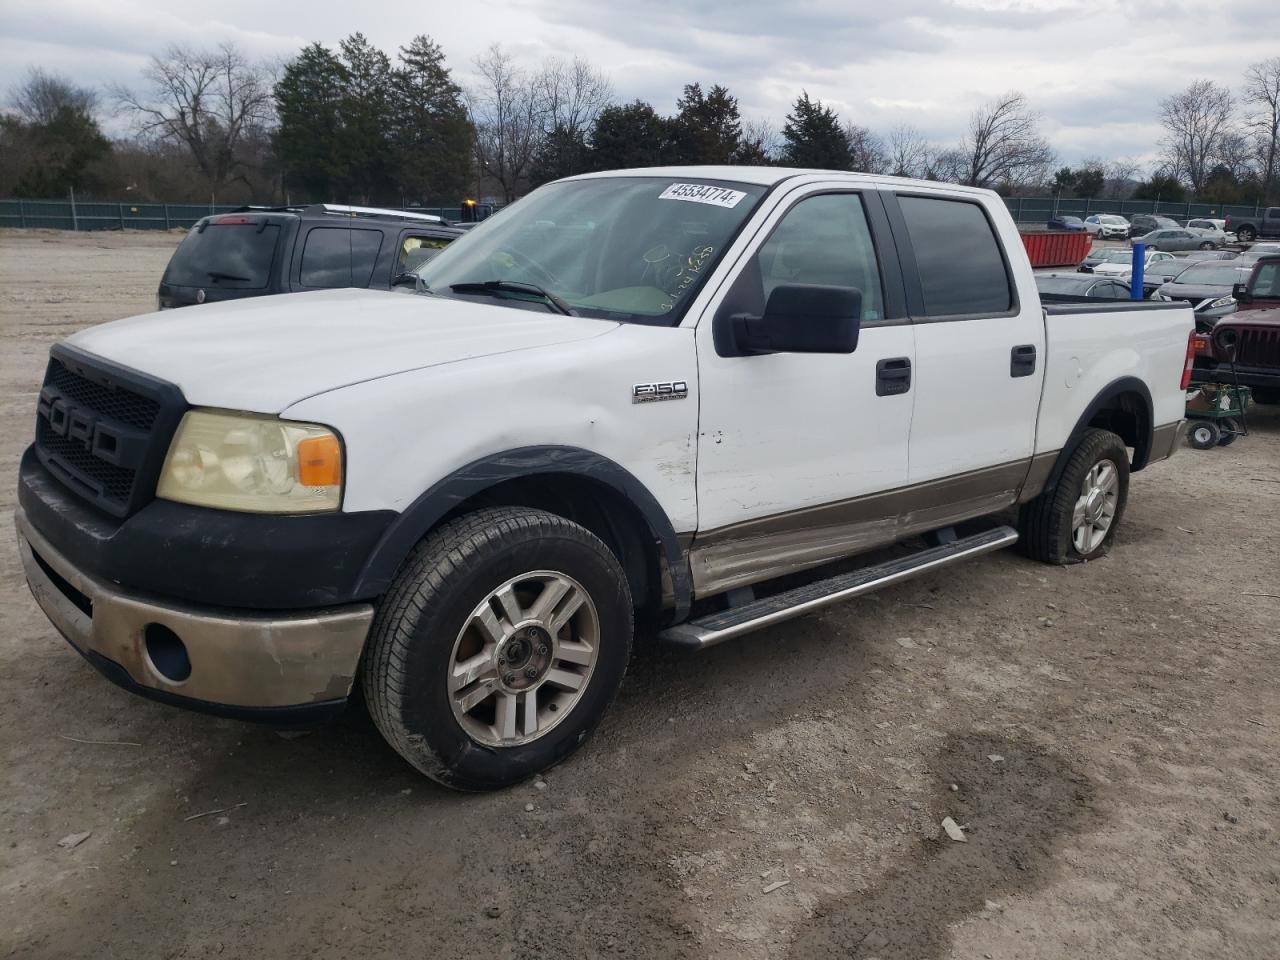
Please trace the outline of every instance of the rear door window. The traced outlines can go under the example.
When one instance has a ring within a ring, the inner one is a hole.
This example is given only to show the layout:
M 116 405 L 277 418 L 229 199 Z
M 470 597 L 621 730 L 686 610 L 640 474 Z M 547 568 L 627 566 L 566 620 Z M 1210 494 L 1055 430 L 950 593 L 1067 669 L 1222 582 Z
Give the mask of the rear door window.
M 311 228 L 306 237 L 301 260 L 300 281 L 303 287 L 316 288 L 368 287 L 382 243 L 381 231 L 329 227 Z
M 925 304 L 925 313 L 929 317 L 1004 314 L 1013 307 L 1012 286 L 999 242 L 982 207 L 974 202 L 929 197 L 899 196 L 899 202 L 914 252 Z
M 174 253 L 164 273 L 163 282 L 175 286 L 208 287 L 224 287 L 236 289 L 263 289 L 268 285 L 279 231 L 278 225 L 246 222 L 242 223 L 210 223 L 202 230 L 192 229 Z

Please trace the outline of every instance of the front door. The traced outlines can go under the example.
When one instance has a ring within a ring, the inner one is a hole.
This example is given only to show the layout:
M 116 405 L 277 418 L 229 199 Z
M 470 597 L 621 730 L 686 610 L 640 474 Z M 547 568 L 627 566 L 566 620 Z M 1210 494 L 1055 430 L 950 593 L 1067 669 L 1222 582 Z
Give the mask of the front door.
M 875 191 L 852 191 L 834 186 L 808 185 L 784 199 L 759 230 L 762 241 L 740 263 L 723 299 L 713 303 L 698 325 L 700 419 L 697 479 L 699 526 L 691 557 L 696 594 L 705 595 L 820 563 L 893 538 L 896 520 L 890 498 L 874 496 L 907 483 L 915 349 L 883 206 Z M 755 356 L 724 356 L 716 350 L 716 331 L 733 313 L 761 314 L 770 291 L 779 284 L 815 284 L 857 287 L 862 293 L 861 339 L 851 354 L 778 353 Z

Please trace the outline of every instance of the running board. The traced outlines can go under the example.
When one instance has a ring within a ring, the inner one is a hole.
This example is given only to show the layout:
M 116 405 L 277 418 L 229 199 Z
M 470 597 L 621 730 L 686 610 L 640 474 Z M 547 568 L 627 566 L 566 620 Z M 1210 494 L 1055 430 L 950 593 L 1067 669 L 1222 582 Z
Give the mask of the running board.
M 911 578 L 968 559 L 1010 546 L 1018 540 L 1018 533 L 1008 525 L 996 528 L 876 565 L 842 574 L 669 627 L 658 634 L 664 642 L 689 649 L 700 650 L 730 639 Z

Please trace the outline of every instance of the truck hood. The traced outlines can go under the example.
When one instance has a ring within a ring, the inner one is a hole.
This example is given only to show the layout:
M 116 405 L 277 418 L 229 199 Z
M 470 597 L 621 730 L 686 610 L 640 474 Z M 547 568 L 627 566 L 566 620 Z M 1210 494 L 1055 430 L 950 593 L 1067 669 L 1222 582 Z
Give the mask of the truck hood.
M 80 331 L 68 341 L 77 348 L 176 384 L 192 405 L 222 407 L 275 414 L 304 398 L 356 383 L 415 369 L 596 337 L 618 328 L 616 323 L 473 301 L 382 291 L 344 289 L 318 292 L 244 299 L 143 315 Z

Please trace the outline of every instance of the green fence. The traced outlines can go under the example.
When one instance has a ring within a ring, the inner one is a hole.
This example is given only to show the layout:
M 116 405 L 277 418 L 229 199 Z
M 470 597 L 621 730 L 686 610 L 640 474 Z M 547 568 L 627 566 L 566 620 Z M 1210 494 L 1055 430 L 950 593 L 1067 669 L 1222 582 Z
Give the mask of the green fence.
M 1230 216 L 1259 216 L 1262 208 L 1258 206 L 1204 203 L 1176 203 L 1160 201 L 1087 199 L 1042 198 L 1006 198 L 1005 202 L 1017 222 L 1021 224 L 1045 224 L 1053 215 L 1074 215 L 1082 218 L 1092 214 L 1108 213 L 1128 216 L 1137 213 L 1159 214 L 1178 220 L 1206 217 L 1221 219 Z
M 210 214 L 230 212 L 242 208 L 241 204 L 189 204 L 46 200 L 0 199 L 0 227 L 81 230 L 157 229 L 188 228 L 201 218 Z M 453 221 L 461 221 L 464 215 L 461 206 L 405 207 L 405 211 L 437 215 Z M 476 217 L 482 219 L 494 212 L 487 204 L 476 207 Z

